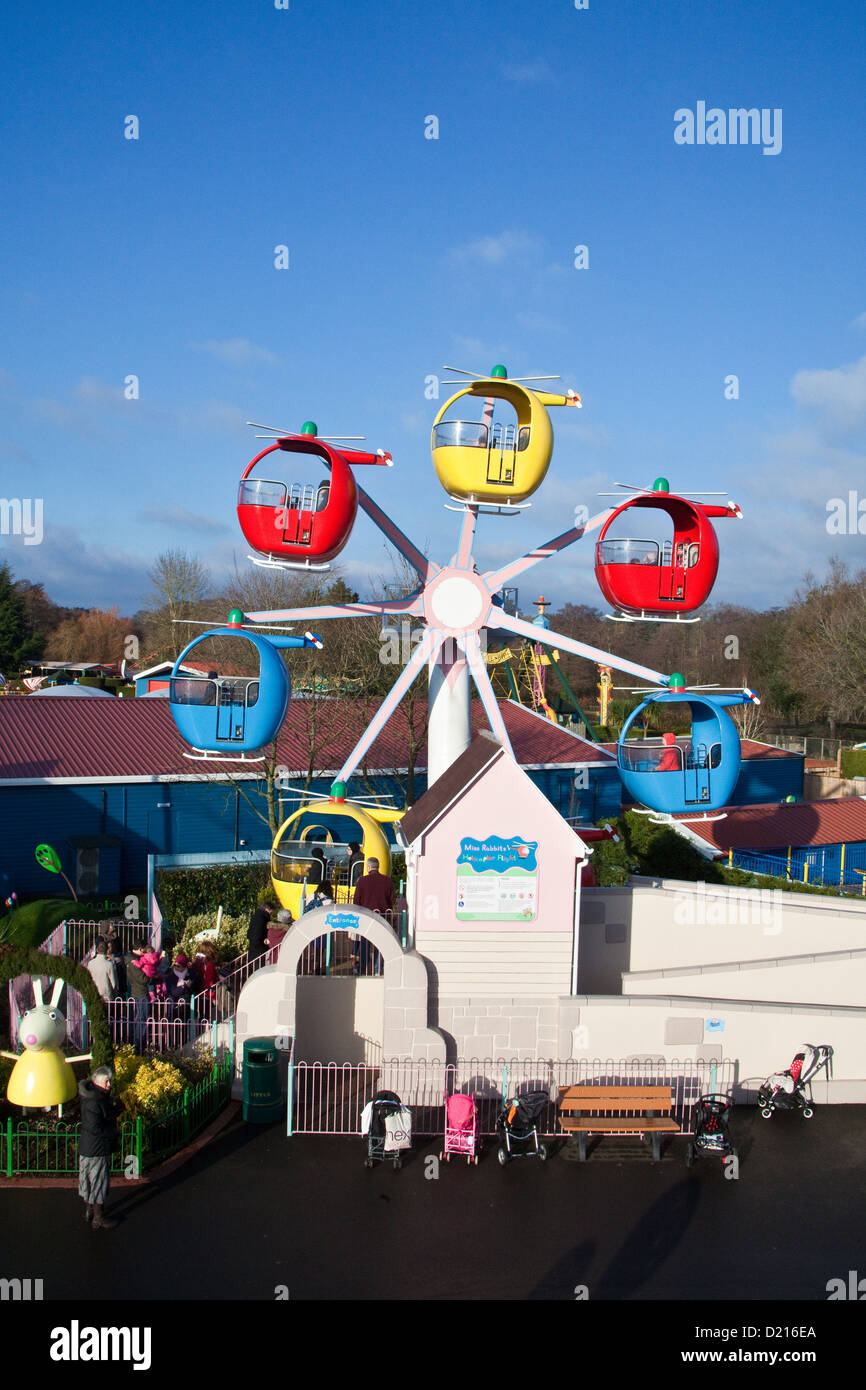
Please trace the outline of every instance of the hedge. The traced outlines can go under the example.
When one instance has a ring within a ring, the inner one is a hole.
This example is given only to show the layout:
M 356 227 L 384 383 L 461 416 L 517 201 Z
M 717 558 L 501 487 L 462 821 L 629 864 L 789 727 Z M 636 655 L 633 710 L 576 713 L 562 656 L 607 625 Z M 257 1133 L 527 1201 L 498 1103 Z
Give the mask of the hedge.
M 169 922 L 176 936 L 180 936 L 188 918 L 216 910 L 220 904 L 230 916 L 249 915 L 262 897 L 274 898 L 269 863 L 233 864 L 184 869 L 158 870 L 156 888 L 162 914 Z
M 65 956 L 52 956 L 33 949 L 0 946 L 0 985 L 20 975 L 47 976 L 51 979 L 61 978 L 80 993 L 87 1007 L 92 1037 L 92 1068 L 112 1064 L 113 1048 L 106 1009 L 93 980 L 87 969 Z
M 866 749 L 859 750 L 853 749 L 843 749 L 841 753 L 841 771 L 844 778 L 866 777 Z

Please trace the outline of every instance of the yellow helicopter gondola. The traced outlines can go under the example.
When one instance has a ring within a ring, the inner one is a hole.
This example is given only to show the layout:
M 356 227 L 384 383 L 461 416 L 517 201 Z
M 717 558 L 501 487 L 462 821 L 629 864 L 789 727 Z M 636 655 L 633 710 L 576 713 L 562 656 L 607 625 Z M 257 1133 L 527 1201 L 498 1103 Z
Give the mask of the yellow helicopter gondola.
M 547 406 L 581 406 L 580 397 L 571 390 L 564 395 L 531 389 L 507 377 L 506 369 L 500 365 L 493 367 L 490 377 L 475 379 L 448 399 L 435 417 L 432 432 L 431 449 L 434 466 L 444 488 L 455 500 L 507 508 L 521 503 L 537 489 L 545 477 L 553 451 L 553 433 Z M 443 420 L 451 405 L 466 395 L 486 399 L 487 405 L 483 421 Z M 505 424 L 491 420 L 496 399 L 508 402 L 516 412 L 516 422 Z
M 271 877 L 277 900 L 297 918 L 304 910 L 304 899 L 312 896 L 314 880 L 319 881 L 313 869 L 312 852 L 315 846 L 324 852 L 327 882 L 332 886 L 334 902 L 352 903 L 356 878 L 364 871 L 363 862 L 372 857 L 378 859 L 380 873 L 390 875 L 391 849 L 381 826 L 399 821 L 405 814 L 405 810 L 368 805 L 345 799 L 345 785 L 335 782 L 329 798 L 305 801 L 281 826 L 274 840 L 271 858 Z M 349 846 L 353 843 L 360 845 L 363 858 L 352 865 Z

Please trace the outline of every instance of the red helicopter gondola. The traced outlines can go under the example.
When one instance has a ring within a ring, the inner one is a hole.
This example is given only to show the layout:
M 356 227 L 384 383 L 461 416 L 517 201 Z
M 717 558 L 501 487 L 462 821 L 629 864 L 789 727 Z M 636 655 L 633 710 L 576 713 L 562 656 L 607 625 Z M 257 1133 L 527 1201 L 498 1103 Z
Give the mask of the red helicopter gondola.
M 318 438 L 316 424 L 306 421 L 300 434 L 278 434 L 274 441 L 250 462 L 243 474 L 239 487 L 237 510 L 242 533 L 258 554 L 249 558 L 264 567 L 326 570 L 348 541 L 358 510 L 358 490 L 352 470 L 355 465 L 392 466 L 392 455 L 381 450 L 373 453 L 334 447 L 332 442 Z M 316 483 L 291 483 L 250 476 L 258 463 L 275 449 L 319 459 L 331 475 Z
M 689 616 L 707 600 L 715 581 L 719 560 L 718 540 L 710 518 L 730 517 L 743 518 L 739 506 L 731 501 L 724 505 L 699 503 L 671 493 L 667 478 L 657 478 L 651 491 L 634 489 L 638 493 L 613 511 L 599 534 L 596 550 L 595 574 L 603 594 L 617 612 L 607 616 L 619 621 L 699 621 Z M 632 537 L 612 538 L 608 533 L 619 516 L 636 509 L 650 509 L 667 514 L 673 524 L 673 538 L 662 542 Z

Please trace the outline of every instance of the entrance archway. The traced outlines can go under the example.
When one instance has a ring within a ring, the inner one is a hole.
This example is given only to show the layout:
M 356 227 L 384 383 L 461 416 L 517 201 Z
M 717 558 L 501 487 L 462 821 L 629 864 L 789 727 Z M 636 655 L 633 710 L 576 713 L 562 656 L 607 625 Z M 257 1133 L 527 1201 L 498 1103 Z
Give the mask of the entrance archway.
M 236 1093 L 240 1092 L 239 1076 L 245 1038 L 257 1036 L 276 1037 L 287 1062 L 293 1040 L 305 1052 L 304 1061 L 352 1061 L 350 1057 L 325 1057 L 309 1055 L 316 1045 L 332 1053 L 335 1045 L 348 1046 L 353 1038 L 356 1050 L 365 1048 L 365 1030 L 380 1057 L 445 1062 L 446 1043 L 439 1031 L 427 1026 L 428 979 L 424 960 L 417 952 L 404 950 L 388 923 L 378 914 L 362 907 L 325 906 L 304 914 L 285 934 L 276 963 L 252 973 L 239 996 L 236 1017 Z M 382 976 L 364 979 L 299 976 L 298 972 L 303 956 L 320 937 L 352 930 L 369 942 L 381 956 Z M 381 1017 L 381 1042 L 362 1020 Z M 332 991 L 346 985 L 342 1002 Z M 337 1005 L 331 1022 L 331 1008 Z

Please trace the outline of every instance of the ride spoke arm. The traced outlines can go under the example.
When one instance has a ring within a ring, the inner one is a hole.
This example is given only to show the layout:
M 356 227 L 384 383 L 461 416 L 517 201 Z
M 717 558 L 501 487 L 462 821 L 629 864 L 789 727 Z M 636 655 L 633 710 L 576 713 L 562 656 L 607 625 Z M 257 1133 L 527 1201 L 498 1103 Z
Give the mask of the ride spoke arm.
M 431 657 L 436 655 L 445 639 L 442 633 L 434 629 L 428 629 L 397 681 L 383 701 L 361 739 L 352 750 L 336 776 L 335 781 L 348 780 L 399 704 L 403 696 Z
M 477 634 L 472 632 L 457 640 L 465 653 L 472 676 L 492 731 L 510 754 L 514 756 L 511 744 L 495 694 L 486 671 Z
M 384 534 L 387 538 L 412 566 L 423 581 L 428 582 L 439 572 L 439 566 L 427 559 L 365 491 L 358 485 L 359 505 Z
M 505 629 L 536 642 L 564 650 L 595 663 L 608 665 L 656 685 L 668 686 L 669 677 L 663 673 L 626 660 L 601 650 L 512 616 L 499 609 L 493 609 L 491 616 L 495 615 L 497 629 Z
M 483 577 L 492 592 L 497 592 L 502 586 L 540 561 L 557 553 L 580 539 L 589 532 L 599 528 L 609 517 L 613 509 L 607 509 L 580 526 L 572 528 L 524 555 L 524 556 L 497 570 L 486 573 Z
M 266 623 L 347 617 L 394 614 L 420 615 L 423 611 L 423 602 L 420 596 L 410 595 L 403 599 L 341 605 L 328 605 L 280 610 L 257 611 L 244 615 L 255 623 Z
M 456 567 L 463 569 L 467 568 L 470 560 L 478 513 L 477 506 L 467 504 L 462 527 L 458 550 L 455 560 Z

